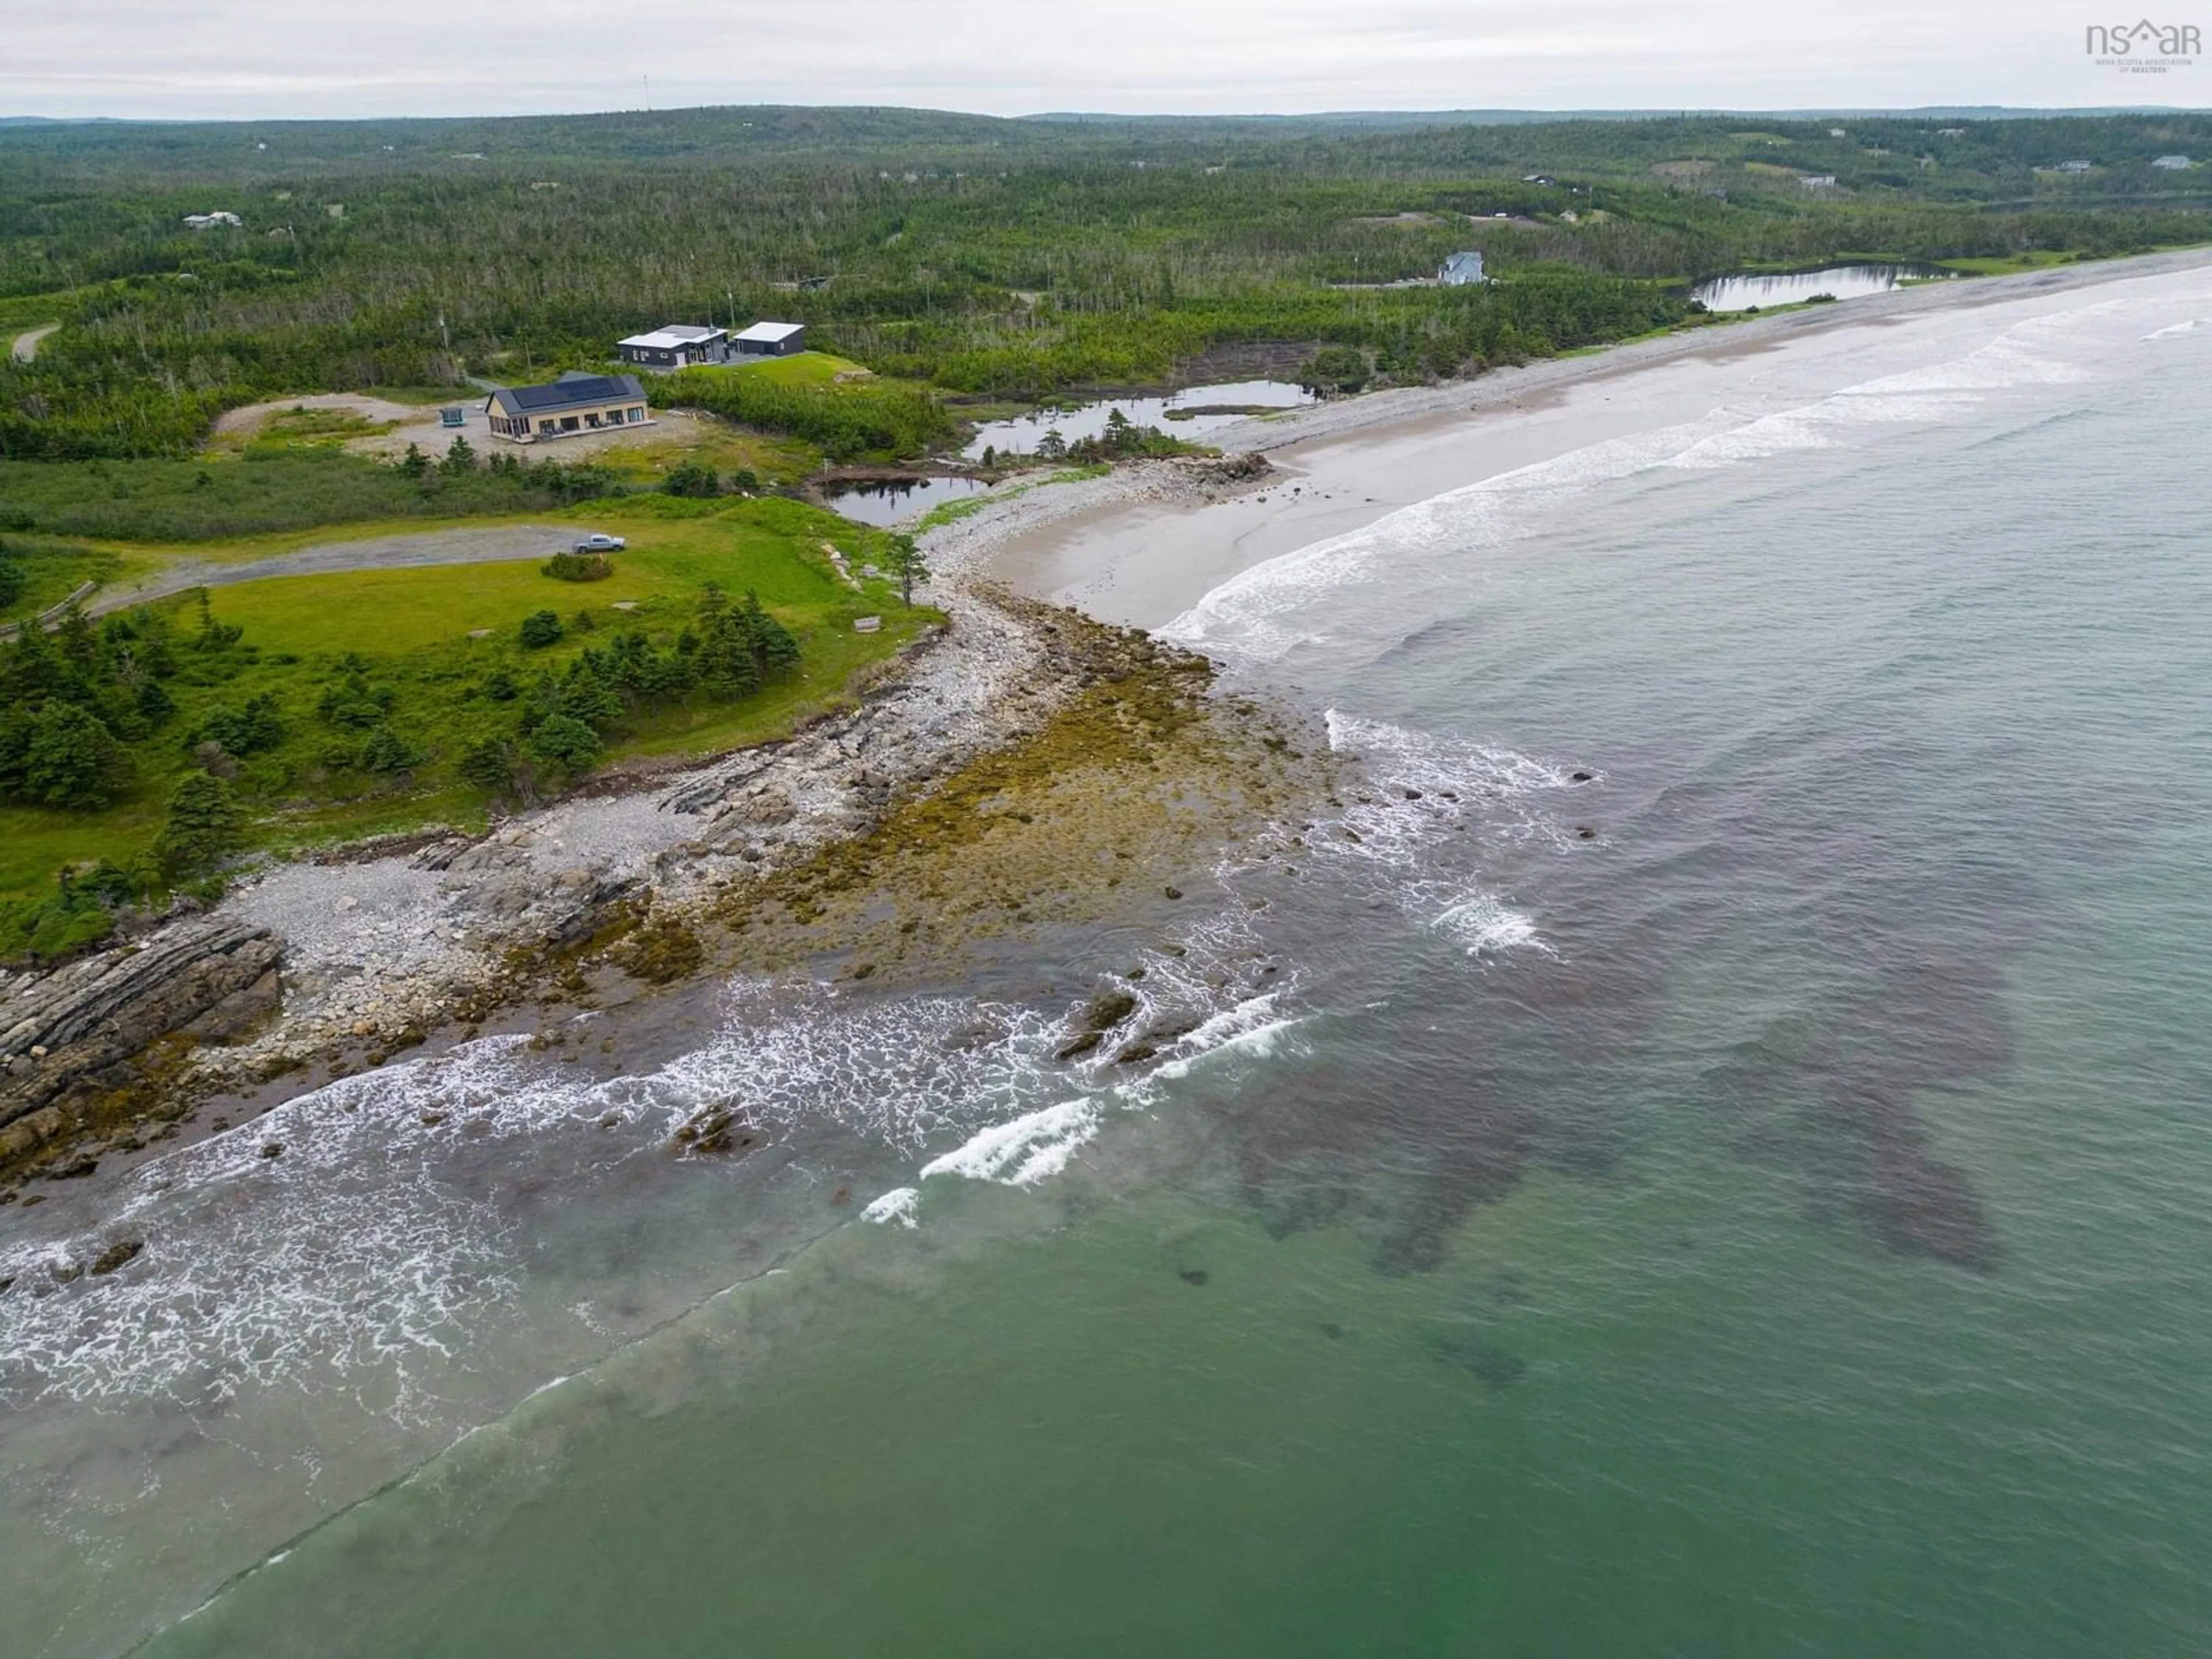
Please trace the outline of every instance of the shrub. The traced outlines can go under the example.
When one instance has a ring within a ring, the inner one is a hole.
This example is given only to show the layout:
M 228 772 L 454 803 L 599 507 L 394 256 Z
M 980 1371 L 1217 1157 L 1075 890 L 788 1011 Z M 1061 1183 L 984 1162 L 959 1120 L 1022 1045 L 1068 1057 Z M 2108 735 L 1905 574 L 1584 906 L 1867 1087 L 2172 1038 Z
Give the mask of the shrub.
M 720 482 L 714 470 L 705 463 L 694 459 L 685 459 L 668 470 L 664 481 L 664 488 L 669 495 L 680 497 L 707 498 L 719 495 L 721 492 Z
M 1339 345 L 1322 348 L 1299 371 L 1298 382 L 1303 388 L 1316 395 L 1358 392 L 1367 385 L 1371 372 L 1365 354 L 1357 347 Z
M 495 738 L 472 744 L 462 753 L 456 769 L 464 781 L 493 793 L 504 793 L 513 787 L 516 747 L 509 739 Z
M 394 704 L 395 694 L 390 685 L 371 684 L 358 666 L 351 666 L 343 678 L 327 687 L 318 702 L 317 713 L 329 724 L 364 731 L 382 723 Z
M 556 643 L 562 636 L 562 625 L 557 614 L 550 610 L 542 610 L 528 616 L 521 623 L 519 634 L 520 642 L 525 647 L 539 648 Z
M 555 579 L 574 582 L 595 581 L 611 577 L 615 574 L 613 565 L 604 555 L 563 552 L 556 555 L 541 567 L 541 574 Z
M 61 872 L 55 893 L 46 897 L 0 903 L 0 957 L 45 964 L 72 956 L 104 939 L 112 931 L 115 908 L 135 896 L 135 884 L 127 872 L 104 860 L 88 872 Z
M 584 774 L 599 761 L 605 750 L 601 740 L 590 726 L 568 714 L 554 714 L 541 721 L 529 738 L 529 754 L 541 763 L 556 766 L 573 777 Z
M 263 692 L 249 699 L 240 712 L 220 707 L 209 711 L 200 722 L 194 741 L 215 743 L 230 755 L 241 757 L 274 748 L 283 740 L 285 732 L 273 693 Z M 147 713 L 142 698 L 141 713 Z
M 423 751 L 387 725 L 380 725 L 370 732 L 356 756 L 355 763 L 361 770 L 376 774 L 387 774 L 409 770 L 424 759 Z

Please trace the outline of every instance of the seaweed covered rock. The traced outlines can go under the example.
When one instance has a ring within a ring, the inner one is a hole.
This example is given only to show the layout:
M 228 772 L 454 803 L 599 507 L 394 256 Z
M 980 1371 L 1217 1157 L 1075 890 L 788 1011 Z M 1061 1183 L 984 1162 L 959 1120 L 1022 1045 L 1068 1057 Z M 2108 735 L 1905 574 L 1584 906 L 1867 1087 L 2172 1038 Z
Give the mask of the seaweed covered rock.
M 1078 1015 L 1073 1036 L 1055 1054 L 1061 1062 L 1081 1058 L 1097 1048 L 1107 1035 L 1134 1012 L 1139 1004 L 1135 995 L 1124 988 L 1112 988 L 1097 994 Z

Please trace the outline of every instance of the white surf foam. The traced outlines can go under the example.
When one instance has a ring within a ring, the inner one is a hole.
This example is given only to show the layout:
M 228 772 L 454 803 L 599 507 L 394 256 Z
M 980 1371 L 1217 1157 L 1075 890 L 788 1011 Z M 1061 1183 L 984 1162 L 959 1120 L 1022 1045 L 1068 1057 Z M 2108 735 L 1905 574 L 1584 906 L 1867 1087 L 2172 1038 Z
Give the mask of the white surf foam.
M 919 1189 L 912 1187 L 902 1187 L 884 1194 L 866 1206 L 861 1212 L 864 1220 L 878 1224 L 895 1224 L 910 1230 L 917 1226 L 915 1212 L 921 1195 Z
M 927 1163 L 919 1170 L 921 1180 L 948 1175 L 1018 1187 L 1031 1186 L 1062 1170 L 1075 1152 L 1096 1135 L 1102 1115 L 1099 1102 L 1087 1097 L 1047 1107 L 981 1131 L 961 1146 Z
M 1440 872 L 1437 854 L 1471 827 L 1487 842 L 1541 843 L 1565 852 L 1575 845 L 1572 835 L 1553 815 L 1549 800 L 1560 793 L 1601 784 L 1603 773 L 1586 769 L 1584 783 L 1577 784 L 1570 768 L 1499 746 L 1448 740 L 1331 708 L 1325 718 L 1332 750 L 1359 757 L 1374 787 L 1345 808 L 1337 826 L 1323 826 L 1307 839 L 1312 849 L 1343 867 L 1365 871 L 1369 880 L 1412 919 L 1459 942 L 1472 956 L 1492 957 L 1525 949 L 1551 954 L 1533 916 L 1469 878 Z
M 2093 373 L 2071 359 L 2084 350 L 2081 336 L 2123 302 L 2111 301 L 2018 320 L 1976 347 L 1945 361 L 1880 375 L 1777 408 L 1725 407 L 1702 419 L 1608 440 L 1440 494 L 1386 515 L 1362 529 L 1321 541 L 1237 573 L 1159 630 L 1165 637 L 1231 659 L 1277 661 L 1302 647 L 1327 647 L 1347 637 L 1370 653 L 1392 644 L 1434 609 L 1401 605 L 1392 616 L 1355 610 L 1352 591 L 1387 584 L 1391 592 L 1432 590 L 1443 583 L 1468 581 L 1487 568 L 1485 553 L 1556 525 L 1575 496 L 1660 469 L 1713 470 L 1858 441 L 1875 428 L 1953 421 L 2003 389 L 2082 381 Z
M 775 1139 L 852 1136 L 865 1146 L 916 1158 L 957 1141 L 928 1169 L 1033 1185 L 1061 1170 L 1139 1070 L 1102 1055 L 1073 1075 L 1100 1079 L 1094 1097 L 1067 1101 L 1070 1071 L 1053 1057 L 1066 1036 L 1060 1012 L 955 997 L 887 998 L 738 980 L 729 988 L 726 1020 L 706 1042 L 650 1072 L 593 1081 L 520 1037 L 500 1036 L 340 1080 L 210 1140 L 173 1152 L 135 1172 L 106 1225 L 74 1233 L 56 1209 L 13 1216 L 19 1237 L 0 1249 L 0 1276 L 17 1281 L 0 1296 L 0 1401 L 163 1395 L 198 1408 L 265 1382 L 378 1397 L 400 1419 L 435 1417 L 449 1368 L 466 1361 L 462 1333 L 480 1328 L 523 1288 L 515 1210 L 501 1206 L 506 1174 L 586 1184 L 629 1158 L 660 1157 L 670 1136 L 705 1104 L 731 1103 Z M 1183 1056 L 1243 1027 L 1206 1024 L 1228 998 L 1248 997 L 1267 963 L 1246 918 L 1220 915 L 1194 927 L 1180 950 L 1148 951 L 1132 1030 L 1172 1014 L 1197 1026 L 1165 1052 Z M 143 1238 L 143 1252 L 119 1272 L 94 1279 L 85 1269 L 108 1243 Z M 914 1210 L 889 1194 L 870 1219 L 910 1223 Z

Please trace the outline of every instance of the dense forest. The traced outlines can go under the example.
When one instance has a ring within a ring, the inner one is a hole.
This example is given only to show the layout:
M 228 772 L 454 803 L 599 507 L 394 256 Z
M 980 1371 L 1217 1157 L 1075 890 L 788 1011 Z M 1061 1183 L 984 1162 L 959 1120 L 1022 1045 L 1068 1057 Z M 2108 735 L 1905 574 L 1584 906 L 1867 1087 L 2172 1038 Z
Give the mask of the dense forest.
M 1214 347 L 1259 341 L 1358 347 L 1390 379 L 1449 375 L 1639 332 L 1680 319 L 1693 278 L 1748 265 L 1804 264 L 1850 253 L 1935 261 L 2057 251 L 2090 257 L 2212 238 L 2212 168 L 2154 167 L 2160 156 L 2212 156 L 2212 117 L 2189 114 L 2035 119 L 1683 118 L 1549 121 L 996 119 L 902 111 L 752 109 L 505 120 L 222 124 L 38 124 L 0 128 L 0 333 L 59 321 L 30 362 L 0 362 L 0 458 L 64 459 L 184 455 L 227 405 L 297 392 L 519 380 L 604 362 L 615 337 L 666 320 L 804 319 L 823 345 L 888 374 L 962 393 L 1031 398 L 1067 386 L 1161 381 Z M 926 392 L 879 386 L 873 404 L 760 389 L 736 417 L 844 448 L 908 449 L 945 431 Z M 1463 247 L 1481 249 L 1497 281 L 1480 288 L 1395 287 Z M 242 222 L 188 229 L 183 216 L 221 210 Z

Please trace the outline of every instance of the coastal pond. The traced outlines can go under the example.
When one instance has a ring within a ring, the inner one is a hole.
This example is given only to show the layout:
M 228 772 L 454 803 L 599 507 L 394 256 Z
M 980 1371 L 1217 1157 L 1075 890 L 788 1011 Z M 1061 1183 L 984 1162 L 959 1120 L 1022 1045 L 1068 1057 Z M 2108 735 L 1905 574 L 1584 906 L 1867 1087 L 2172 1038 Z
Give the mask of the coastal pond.
M 952 476 L 856 480 L 836 484 L 824 492 L 827 504 L 847 519 L 875 526 L 888 526 L 944 503 L 982 493 L 992 486 L 985 480 Z
M 1252 411 L 1295 409 L 1314 402 L 1313 395 L 1293 383 L 1271 380 L 1255 380 L 1192 386 L 1168 395 L 1113 397 L 1072 405 L 1049 406 L 1013 418 L 980 423 L 963 453 L 967 459 L 979 458 L 988 447 L 1002 453 L 1034 454 L 1048 432 L 1056 431 L 1066 443 L 1103 434 L 1111 412 L 1118 409 L 1129 422 L 1188 438 L 1249 418 Z
M 1810 271 L 1741 274 L 1710 278 L 1695 285 L 1692 296 L 1712 312 L 1731 313 L 1800 303 L 1824 295 L 1840 301 L 1889 292 L 1911 283 L 1947 279 L 1954 274 L 1933 266 L 1893 264 L 1856 264 L 1832 266 Z

